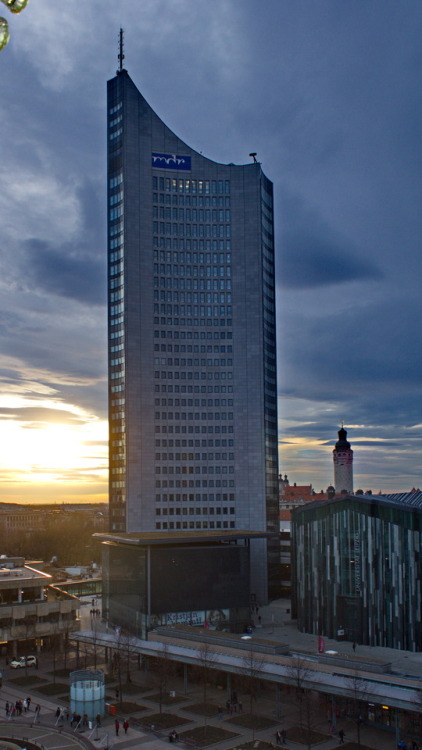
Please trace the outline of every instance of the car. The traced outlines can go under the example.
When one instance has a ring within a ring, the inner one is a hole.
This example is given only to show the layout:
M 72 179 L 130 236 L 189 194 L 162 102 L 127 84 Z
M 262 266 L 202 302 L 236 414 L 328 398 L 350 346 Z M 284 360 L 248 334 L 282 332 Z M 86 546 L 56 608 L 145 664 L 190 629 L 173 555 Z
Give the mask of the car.
M 10 667 L 15 669 L 18 668 L 24 668 L 30 666 L 37 666 L 38 661 L 36 656 L 32 655 L 24 656 L 11 660 Z

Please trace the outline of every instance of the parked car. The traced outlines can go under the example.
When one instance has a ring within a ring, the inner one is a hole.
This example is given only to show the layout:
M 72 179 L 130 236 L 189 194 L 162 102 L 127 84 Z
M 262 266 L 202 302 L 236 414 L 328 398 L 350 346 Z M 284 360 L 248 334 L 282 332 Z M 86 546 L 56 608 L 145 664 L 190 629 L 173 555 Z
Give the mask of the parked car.
M 10 667 L 15 669 L 18 668 L 23 668 L 31 666 L 37 666 L 38 661 L 36 656 L 32 655 L 27 655 L 29 656 L 24 656 L 13 659 L 10 663 Z

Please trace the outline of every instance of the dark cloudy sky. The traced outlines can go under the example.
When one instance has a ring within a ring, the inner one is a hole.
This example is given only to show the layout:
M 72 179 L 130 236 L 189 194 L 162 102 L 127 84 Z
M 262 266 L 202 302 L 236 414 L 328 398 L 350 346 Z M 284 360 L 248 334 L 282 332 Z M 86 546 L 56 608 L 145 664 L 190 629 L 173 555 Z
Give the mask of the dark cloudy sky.
M 254 150 L 275 187 L 277 251 L 281 471 L 298 483 L 311 483 L 318 491 L 333 482 L 331 450 L 342 418 L 355 451 L 355 488 L 405 490 L 422 485 L 421 310 L 421 154 L 422 2 L 416 0 L 192 0 L 32 0 L 19 17 L 3 11 L 9 22 L 12 40 L 0 54 L 0 354 L 0 499 L 12 501 L 106 499 L 105 145 L 106 81 L 116 73 L 118 29 L 125 28 L 126 69 L 156 112 L 189 145 L 216 161 L 246 163 Z

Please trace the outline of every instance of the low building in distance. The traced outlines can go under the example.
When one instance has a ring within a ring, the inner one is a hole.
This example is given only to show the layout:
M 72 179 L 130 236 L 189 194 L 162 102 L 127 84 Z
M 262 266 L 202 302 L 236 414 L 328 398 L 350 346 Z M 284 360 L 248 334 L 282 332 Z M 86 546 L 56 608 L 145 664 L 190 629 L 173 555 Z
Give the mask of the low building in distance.
M 63 636 L 79 629 L 79 621 L 77 617 L 79 602 L 77 598 L 53 586 L 51 576 L 26 564 L 23 558 L 1 556 L 0 561 L 0 644 L 2 652 L 10 657 L 14 657 L 21 653 L 26 653 L 30 650 L 39 651 L 43 642 L 47 642 L 52 637 Z

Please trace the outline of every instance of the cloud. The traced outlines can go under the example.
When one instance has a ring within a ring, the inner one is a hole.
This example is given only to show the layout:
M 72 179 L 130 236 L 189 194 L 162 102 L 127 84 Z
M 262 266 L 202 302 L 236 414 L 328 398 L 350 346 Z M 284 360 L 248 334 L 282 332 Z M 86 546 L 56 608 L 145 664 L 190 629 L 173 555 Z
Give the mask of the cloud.
M 87 420 L 82 415 L 59 409 L 40 407 L 27 407 L 9 408 L 0 406 L 0 418 L 4 418 L 8 419 L 12 418 L 18 421 L 27 423 L 27 427 L 33 428 L 55 423 L 62 424 L 69 424 L 77 425 Z
M 421 331 L 420 279 L 422 274 L 420 191 L 422 114 L 420 100 L 422 3 L 409 0 L 405 10 L 392 0 L 358 3 L 257 1 L 129 0 L 85 3 L 81 14 L 81 1 L 30 3 L 24 13 L 10 20 L 12 40 L 1 54 L 0 107 L 0 139 L 3 147 L 0 171 L 0 386 L 4 397 L 21 397 L 29 408 L 35 396 L 60 403 L 65 411 L 106 417 L 105 165 L 106 161 L 105 82 L 116 71 L 119 27 L 125 27 L 125 64 L 134 81 L 163 120 L 185 141 L 216 161 L 244 163 L 254 150 L 275 185 L 275 202 L 279 322 L 280 436 L 286 470 L 324 487 L 331 481 L 331 451 L 341 417 L 352 422 L 350 440 L 356 439 L 356 464 L 366 486 L 382 485 L 383 468 L 390 484 L 399 487 L 421 463 L 420 404 Z M 409 430 L 416 436 L 409 451 Z
M 22 261 L 25 266 L 25 282 L 31 289 L 59 297 L 67 297 L 83 303 L 95 305 L 105 305 L 105 261 L 97 257 L 83 257 L 79 249 L 65 244 L 59 248 L 54 248 L 38 239 L 33 239 L 25 242 L 23 246 L 23 257 Z
M 335 230 L 302 200 L 285 196 L 282 200 L 282 211 L 280 249 L 280 259 L 278 269 L 278 277 L 282 288 L 305 289 L 324 287 L 352 282 L 378 281 L 382 279 L 383 274 L 378 264 L 363 257 L 361 249 L 356 247 L 352 242 Z

